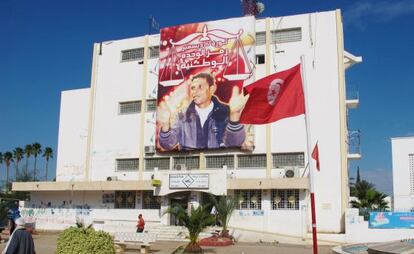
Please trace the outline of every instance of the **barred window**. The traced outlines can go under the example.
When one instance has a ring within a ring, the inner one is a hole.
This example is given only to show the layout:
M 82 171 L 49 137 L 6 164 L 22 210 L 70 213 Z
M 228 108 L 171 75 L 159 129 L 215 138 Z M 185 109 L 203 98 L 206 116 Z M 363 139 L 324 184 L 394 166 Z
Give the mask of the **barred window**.
M 238 168 L 266 168 L 266 155 L 264 154 L 259 154 L 255 155 L 238 155 Z
M 174 163 L 173 168 L 175 169 L 178 164 L 185 164 L 187 169 L 199 169 L 199 157 L 174 157 Z
M 277 30 L 271 31 L 271 39 L 272 43 L 285 43 L 292 42 L 301 41 L 302 37 L 302 33 L 301 28 L 293 28 L 291 29 Z
M 154 46 L 149 48 L 150 50 L 149 58 L 158 58 L 159 56 L 159 46 Z
M 256 34 L 256 46 L 258 46 L 266 44 L 266 33 L 264 32 L 259 32 L 257 33 Z
M 130 49 L 121 51 L 121 62 L 133 61 L 138 60 L 142 60 L 144 57 L 144 48 L 136 48 L 134 49 Z
M 146 112 L 152 112 L 156 111 L 156 107 L 157 107 L 156 103 L 157 103 L 156 99 L 150 99 L 146 100 Z
M 224 167 L 222 166 L 227 166 L 227 168 L 234 168 L 234 156 L 232 155 L 227 155 L 223 156 L 206 156 L 206 168 L 209 169 L 220 169 Z
M 169 170 L 170 168 L 170 157 L 166 158 L 162 157 L 164 158 L 146 158 L 145 161 L 145 170 L 152 170 L 156 167 L 160 170 Z
M 161 207 L 161 196 L 155 196 L 153 195 L 153 191 L 143 191 L 143 209 L 160 209 Z
M 141 101 L 132 101 L 128 102 L 120 102 L 119 105 L 119 114 L 124 114 L 139 113 L 141 110 Z
M 116 191 L 115 194 L 115 208 L 135 208 L 136 192 L 132 191 Z
M 235 190 L 235 195 L 238 199 L 238 209 L 243 210 L 261 210 L 261 190 Z
M 299 210 L 299 190 L 297 189 L 288 189 L 284 190 L 272 190 L 271 197 L 271 202 L 272 210 Z
M 296 166 L 303 167 L 304 165 L 304 153 L 282 153 L 278 154 L 272 154 L 273 166 L 273 168 L 280 168 L 288 166 Z
M 119 171 L 137 171 L 139 166 L 139 159 L 137 158 L 133 158 L 129 159 L 116 159 L 116 170 Z

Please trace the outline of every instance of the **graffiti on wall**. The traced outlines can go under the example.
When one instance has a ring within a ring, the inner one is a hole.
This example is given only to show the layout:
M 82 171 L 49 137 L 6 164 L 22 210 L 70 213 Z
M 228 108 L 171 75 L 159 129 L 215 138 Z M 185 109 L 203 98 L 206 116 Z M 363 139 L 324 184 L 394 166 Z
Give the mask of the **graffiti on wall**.
M 24 217 L 27 223 L 44 224 L 59 224 L 74 225 L 78 221 L 83 221 L 91 219 L 91 214 L 92 210 L 89 206 L 85 205 L 83 206 L 78 206 L 75 208 L 25 208 L 21 209 L 21 216 Z

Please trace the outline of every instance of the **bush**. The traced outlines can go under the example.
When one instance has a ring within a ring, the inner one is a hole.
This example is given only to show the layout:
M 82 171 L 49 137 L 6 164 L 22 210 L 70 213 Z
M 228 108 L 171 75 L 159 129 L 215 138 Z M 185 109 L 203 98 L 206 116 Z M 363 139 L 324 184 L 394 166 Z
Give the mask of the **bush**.
M 100 254 L 114 254 L 115 252 L 114 243 L 111 237 L 108 233 L 101 231 L 96 231 L 92 228 L 82 228 L 70 227 L 62 232 L 59 236 L 57 242 L 57 247 L 56 254 L 89 254 L 93 253 Z

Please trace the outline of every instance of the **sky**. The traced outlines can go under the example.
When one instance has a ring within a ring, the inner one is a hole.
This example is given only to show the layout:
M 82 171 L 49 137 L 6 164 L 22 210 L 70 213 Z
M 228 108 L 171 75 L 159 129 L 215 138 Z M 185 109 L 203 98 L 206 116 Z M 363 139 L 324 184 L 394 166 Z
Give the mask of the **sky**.
M 181 24 L 243 16 L 239 0 L 181 1 L 161 0 L 144 1 L 138 0 L 59 0 L 0 0 L 0 152 L 4 152 L 36 142 L 57 151 L 60 100 L 60 91 L 89 87 L 90 81 L 93 43 L 97 42 L 141 36 L 148 33 L 148 17 L 154 16 L 161 28 Z M 363 57 L 363 63 L 354 66 L 346 71 L 346 81 L 350 94 L 358 93 L 360 104 L 358 108 L 349 112 L 349 130 L 360 130 L 362 159 L 351 162 L 349 171 L 351 177 L 356 175 L 356 167 L 360 168 L 361 177 L 374 183 L 378 189 L 387 193 L 392 193 L 391 137 L 414 136 L 414 65 L 412 61 L 414 57 L 414 32 L 414 0 L 364 0 L 320 1 L 298 0 L 290 1 L 262 0 L 266 8 L 260 17 L 273 17 L 341 9 L 344 22 L 345 49 L 352 54 Z M 56 165 L 56 153 L 49 166 L 53 178 Z M 44 175 L 44 158 L 38 157 L 40 173 Z M 5 166 L 0 165 L 0 179 L 5 180 Z M 29 161 L 29 168 L 33 168 L 33 161 Z

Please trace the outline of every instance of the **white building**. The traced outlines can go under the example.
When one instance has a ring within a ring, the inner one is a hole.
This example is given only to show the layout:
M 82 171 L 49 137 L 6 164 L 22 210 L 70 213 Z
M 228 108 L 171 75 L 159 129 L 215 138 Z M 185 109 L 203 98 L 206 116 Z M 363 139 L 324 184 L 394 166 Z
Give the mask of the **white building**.
M 393 207 L 395 211 L 414 211 L 414 137 L 397 137 L 391 139 L 392 147 L 393 180 Z
M 240 208 L 234 213 L 230 223 L 233 228 L 301 237 L 311 230 L 309 192 L 309 175 L 304 115 L 285 119 L 272 124 L 255 126 L 255 148 L 252 153 L 234 150 L 160 154 L 154 152 L 156 94 L 159 35 L 151 35 L 94 44 L 90 88 L 62 92 L 56 176 L 56 182 L 13 183 L 13 191 L 31 191 L 31 199 L 21 214 L 34 219 L 37 228 L 50 229 L 60 229 L 70 226 L 80 217 L 102 226 L 109 222 L 134 222 L 140 212 L 148 222 L 166 225 L 174 224 L 173 218 L 161 212 L 175 201 L 187 207 L 202 203 L 206 192 L 218 195 L 241 195 Z M 356 57 L 344 50 L 342 17 L 340 10 L 324 12 L 256 20 L 256 79 L 292 67 L 300 62 L 300 56 L 304 55 L 304 66 L 309 106 L 307 116 L 310 122 L 312 145 L 318 141 L 321 166 L 321 171 L 315 173 L 315 190 L 318 232 L 338 234 L 345 231 L 345 211 L 348 206 L 348 160 L 360 158 L 360 154 L 348 152 L 347 110 L 358 105 L 358 99 L 346 100 L 345 70 L 353 64 L 361 62 L 361 57 Z M 173 189 L 169 178 L 184 171 L 194 178 L 204 179 L 202 184 L 184 189 Z M 152 178 L 161 180 L 161 187 L 152 187 Z

